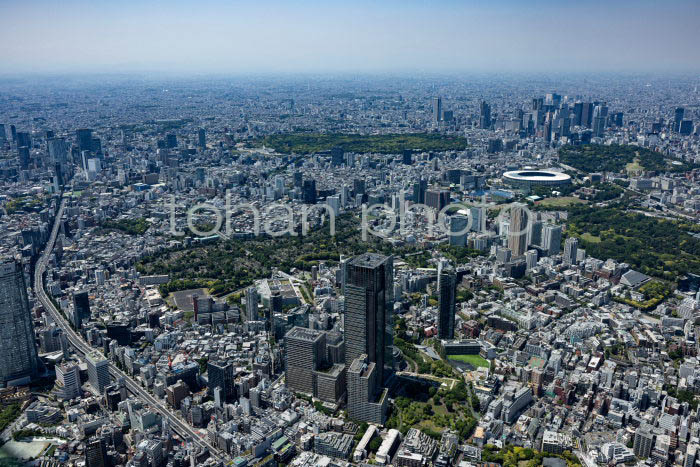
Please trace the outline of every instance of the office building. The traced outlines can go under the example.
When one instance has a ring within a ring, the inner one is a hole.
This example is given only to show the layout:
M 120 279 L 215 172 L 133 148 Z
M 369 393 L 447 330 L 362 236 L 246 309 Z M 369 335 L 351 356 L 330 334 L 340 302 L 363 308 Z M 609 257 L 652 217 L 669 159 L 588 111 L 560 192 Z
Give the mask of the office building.
M 57 393 L 60 398 L 66 400 L 72 399 L 81 396 L 81 384 L 78 366 L 73 364 L 63 364 L 56 366 L 56 382 L 59 388 Z
M 532 219 L 529 223 L 527 235 L 527 242 L 528 246 L 542 246 L 542 240 L 543 224 L 541 221 Z
M 487 129 L 491 127 L 491 110 L 490 106 L 486 101 L 482 101 L 480 105 L 480 115 L 479 126 L 483 129 Z
M 466 246 L 467 239 L 467 235 L 469 228 L 469 217 L 458 214 L 450 218 L 450 229 L 449 244 L 453 246 L 464 247 Z
M 286 384 L 292 391 L 310 394 L 314 394 L 314 377 L 313 372 L 325 364 L 326 336 L 322 331 L 294 326 L 285 336 L 287 367 L 285 376 Z
M 685 114 L 685 109 L 682 107 L 680 107 L 675 109 L 674 116 L 674 122 L 673 131 L 677 131 L 676 132 L 680 131 L 681 122 L 683 121 Z
M 503 414 L 504 422 L 511 424 L 516 421 L 527 406 L 533 401 L 531 388 L 526 386 L 516 392 L 513 397 L 504 403 Z
M 76 132 L 76 138 L 79 151 L 90 151 L 93 149 L 92 144 L 93 144 L 92 131 L 91 129 L 77 129 Z
M 336 146 L 331 149 L 331 165 L 337 167 L 342 166 L 344 162 L 344 152 L 342 148 Z
M 107 454 L 105 439 L 95 437 L 89 440 L 86 445 L 85 452 L 85 467 L 107 467 L 111 465 Z
M 370 423 L 383 424 L 386 420 L 386 412 L 388 405 L 388 392 L 386 388 L 382 389 L 379 384 L 378 365 L 370 360 L 365 353 L 353 360 L 347 373 L 348 389 L 348 400 L 347 407 L 348 417 L 354 420 L 363 421 Z
M 414 203 L 418 203 L 422 204 L 425 203 L 427 188 L 427 181 L 421 177 L 415 184 L 414 182 L 413 189 L 412 200 Z
M 456 299 L 456 273 L 451 269 L 444 269 L 440 271 L 439 282 L 439 302 L 438 325 L 438 337 L 441 339 L 454 339 L 455 327 Z
M 87 365 L 88 380 L 90 384 L 98 393 L 102 394 L 104 390 L 110 383 L 109 361 L 101 354 L 95 351 L 86 355 L 85 358 Z
M 206 131 L 203 127 L 198 130 L 198 146 L 202 149 L 206 149 Z
M 360 355 L 367 355 L 368 361 L 376 364 L 377 384 L 380 385 L 385 381 L 392 366 L 393 324 L 392 314 L 393 306 L 393 258 L 373 253 L 367 253 L 355 257 L 348 261 L 346 268 L 344 330 L 345 328 L 345 363 L 348 368 Z
M 33 324 L 28 299 L 27 290 L 21 263 L 11 260 L 0 260 L 0 385 L 7 385 L 24 384 L 37 374 L 38 368 L 38 361 Z
M 538 259 L 538 255 L 536 250 L 530 250 L 526 251 L 525 256 L 526 270 L 528 271 L 536 267 L 537 265 Z
M 207 361 L 208 389 L 210 395 L 214 395 L 214 388 L 220 388 L 224 399 L 229 399 L 235 397 L 234 376 L 234 371 L 233 364 L 229 362 L 217 361 Z
M 50 138 L 47 142 L 48 152 L 52 163 L 65 164 L 67 163 L 68 146 L 66 142 L 63 138 Z
M 366 192 L 366 184 L 364 179 L 354 179 L 353 182 L 353 192 L 355 197 L 357 197 L 365 194 Z
M 528 213 L 523 206 L 513 206 L 511 209 L 511 218 L 508 235 L 508 246 L 514 257 L 519 257 L 523 256 L 527 248 Z
M 18 163 L 20 170 L 28 170 L 31 162 L 30 157 L 30 152 L 28 146 L 22 146 L 17 148 Z
M 578 243 L 578 239 L 575 237 L 570 237 L 566 239 L 565 244 L 564 250 L 563 259 L 564 264 L 577 264 Z
M 31 136 L 30 133 L 26 132 L 16 132 L 16 141 L 17 147 L 24 147 L 31 148 L 32 146 Z
M 582 103 L 582 110 L 581 121 L 580 125 L 589 128 L 591 127 L 592 120 L 594 107 L 593 103 Z
M 425 204 L 429 207 L 439 211 L 445 207 L 450 204 L 450 192 L 447 190 L 442 190 L 432 189 L 426 191 L 425 196 Z
M 469 211 L 471 218 L 471 225 L 470 227 L 472 231 L 480 233 L 486 231 L 486 218 L 487 216 L 485 207 L 470 207 Z
M 251 286 L 246 289 L 246 297 L 245 295 L 247 320 L 250 321 L 255 321 L 259 320 L 258 311 L 259 298 L 256 286 Z
M 557 255 L 561 250 L 562 227 L 560 225 L 546 224 L 543 228 L 542 248 L 547 254 L 549 256 Z
M 433 98 L 432 107 L 432 116 L 433 122 L 438 122 L 442 120 L 442 101 L 441 97 L 435 97 Z
M 82 323 L 89 321 L 91 314 L 88 291 L 84 291 L 73 294 L 73 299 L 74 311 L 77 315 Z
M 310 180 L 304 180 L 302 190 L 302 199 L 305 204 L 316 204 L 317 200 L 316 181 L 312 179 Z

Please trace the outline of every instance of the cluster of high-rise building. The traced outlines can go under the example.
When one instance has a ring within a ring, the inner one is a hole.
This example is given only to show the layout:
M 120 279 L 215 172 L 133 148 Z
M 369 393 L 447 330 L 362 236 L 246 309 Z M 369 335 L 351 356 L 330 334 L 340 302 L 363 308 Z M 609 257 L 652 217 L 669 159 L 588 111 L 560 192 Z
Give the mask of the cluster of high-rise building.
M 617 85 L 594 80 L 563 82 L 560 91 L 532 98 L 531 88 L 550 89 L 551 83 L 510 83 L 507 91 L 480 81 L 447 80 L 438 88 L 430 81 L 369 83 L 360 79 L 348 83 L 320 80 L 317 87 L 291 84 L 292 93 L 251 81 L 211 81 L 209 89 L 190 89 L 191 99 L 136 83 L 91 90 L 32 90 L 31 100 L 52 103 L 45 108 L 7 100 L 0 110 L 0 303 L 0 381 L 3 399 L 30 401 L 11 432 L 27 427 L 60 440 L 42 462 L 95 465 L 343 465 L 371 462 L 395 465 L 482 465 L 489 445 L 507 451 L 511 445 L 533 448 L 555 463 L 570 452 L 588 466 L 630 463 L 694 466 L 700 437 L 696 404 L 700 386 L 696 321 L 700 311 L 697 276 L 688 271 L 661 300 L 649 305 L 668 278 L 657 278 L 631 257 L 602 258 L 588 237 L 568 226 L 567 208 L 541 202 L 539 194 L 559 191 L 583 204 L 596 205 L 595 194 L 612 183 L 626 194 L 609 201 L 629 203 L 627 211 L 682 220 L 690 233 L 700 211 L 698 116 L 693 103 L 698 95 L 689 81 L 669 89 L 632 79 Z M 561 146 L 590 144 L 634 146 L 654 150 L 669 161 L 669 170 L 582 173 L 559 163 Z M 357 231 L 341 230 L 337 236 L 306 245 L 308 232 L 329 229 L 332 218 L 338 226 L 360 219 Z M 35 400 L 27 384 L 54 379 L 44 397 Z M 412 134 L 411 143 L 364 146 L 369 141 Z M 340 138 L 316 145 L 318 135 L 353 134 L 358 144 Z M 47 269 L 42 281 L 48 298 L 33 289 L 39 264 Z M 448 403 L 446 394 L 463 388 L 468 400 Z M 154 105 L 125 105 L 124 96 Z M 94 117 L 96 99 L 106 111 Z M 689 171 L 672 170 L 685 162 Z

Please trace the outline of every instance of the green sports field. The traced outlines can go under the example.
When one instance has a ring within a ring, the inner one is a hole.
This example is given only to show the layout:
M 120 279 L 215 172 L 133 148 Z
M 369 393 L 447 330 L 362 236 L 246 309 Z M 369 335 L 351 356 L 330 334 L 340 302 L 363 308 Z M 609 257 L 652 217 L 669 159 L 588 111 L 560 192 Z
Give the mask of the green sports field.
M 490 362 L 479 355 L 449 355 L 448 358 L 454 360 L 463 362 L 468 363 L 477 368 L 479 367 L 490 368 Z

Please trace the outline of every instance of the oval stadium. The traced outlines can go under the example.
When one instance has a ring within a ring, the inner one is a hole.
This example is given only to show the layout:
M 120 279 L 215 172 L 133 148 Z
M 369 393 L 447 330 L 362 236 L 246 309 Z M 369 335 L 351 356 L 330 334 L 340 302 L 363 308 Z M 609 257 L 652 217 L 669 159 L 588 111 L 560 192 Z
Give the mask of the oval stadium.
M 565 173 L 546 170 L 538 170 L 522 169 L 524 170 L 511 171 L 505 172 L 502 177 L 504 183 L 513 187 L 528 189 L 533 186 L 563 186 L 571 183 L 571 177 Z

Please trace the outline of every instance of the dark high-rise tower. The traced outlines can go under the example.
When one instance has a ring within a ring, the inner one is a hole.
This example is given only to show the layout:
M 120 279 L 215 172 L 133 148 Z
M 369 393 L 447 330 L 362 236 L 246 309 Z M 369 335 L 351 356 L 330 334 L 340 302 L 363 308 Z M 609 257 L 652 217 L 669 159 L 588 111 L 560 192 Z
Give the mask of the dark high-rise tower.
M 92 136 L 92 129 L 77 129 L 76 132 L 76 137 L 79 151 L 92 150 L 93 139 Z
M 234 379 L 233 364 L 224 362 L 215 362 L 209 361 L 207 365 L 208 381 L 208 390 L 211 396 L 214 394 L 214 389 L 217 387 L 221 388 L 224 399 L 230 398 L 234 396 Z
M 580 125 L 590 128 L 592 124 L 594 105 L 593 103 L 583 103 L 582 106 L 581 122 Z
M 303 202 L 306 204 L 316 204 L 317 198 L 316 188 L 316 184 L 315 180 L 311 179 L 312 180 L 304 180 L 303 185 L 302 192 Z
M 393 257 L 371 253 L 367 253 L 352 258 L 347 265 L 347 277 L 345 285 L 345 314 L 344 318 L 345 334 L 345 360 L 347 369 L 356 358 L 366 353 L 368 361 L 376 363 L 378 385 L 382 384 L 388 376 L 392 366 L 393 326 L 392 312 L 393 308 Z
M 432 110 L 432 114 L 433 118 L 431 119 L 435 122 L 438 122 L 442 120 L 442 101 L 441 97 L 434 97 L 433 99 Z
M 13 260 L 0 260 L 0 384 L 4 385 L 13 384 L 13 382 L 24 383 L 37 374 L 38 360 L 32 318 L 30 312 L 26 286 L 21 265 Z
M 16 133 L 17 143 L 17 147 L 25 147 L 31 148 L 32 146 L 31 137 L 30 133 L 26 132 L 18 132 Z
M 200 148 L 205 149 L 206 149 L 206 131 L 203 127 L 198 130 L 198 144 Z
M 456 275 L 452 269 L 444 269 L 440 271 L 439 282 L 439 296 L 438 337 L 441 339 L 454 339 L 455 327 L 455 323 L 456 301 L 455 297 L 456 291 Z
M 79 316 L 81 323 L 89 320 L 91 316 L 91 312 L 90 308 L 88 292 L 84 290 L 83 292 L 75 293 L 73 296 L 73 301 L 75 313 Z
M 480 105 L 480 128 L 486 129 L 491 127 L 491 112 L 490 105 L 486 101 L 482 101 Z
M 685 111 L 683 107 L 680 107 L 675 109 L 674 116 L 674 124 L 673 131 L 679 132 L 681 123 L 683 121 L 684 117 Z
M 30 161 L 30 154 L 28 146 L 23 146 L 17 148 L 18 156 L 18 165 L 21 170 L 25 170 L 29 169 Z

